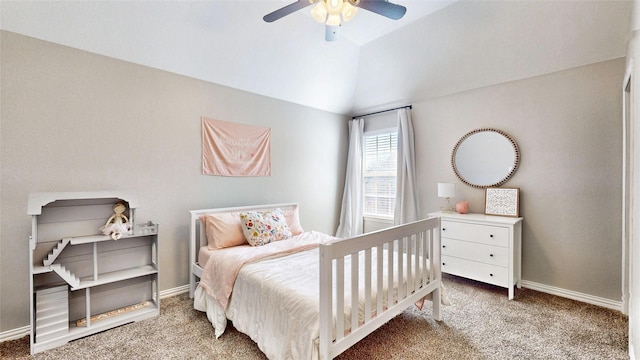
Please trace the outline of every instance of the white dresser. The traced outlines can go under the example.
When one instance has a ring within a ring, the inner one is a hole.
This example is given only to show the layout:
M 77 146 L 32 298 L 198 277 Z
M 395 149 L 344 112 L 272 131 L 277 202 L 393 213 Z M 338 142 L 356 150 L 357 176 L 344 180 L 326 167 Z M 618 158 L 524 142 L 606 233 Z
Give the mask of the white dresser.
M 517 217 L 508 217 L 477 214 L 465 214 L 436 212 L 428 215 L 431 217 L 441 217 L 442 272 L 508 288 L 508 299 L 514 299 L 514 284 L 520 289 L 521 283 L 521 257 L 522 225 L 523 218 Z

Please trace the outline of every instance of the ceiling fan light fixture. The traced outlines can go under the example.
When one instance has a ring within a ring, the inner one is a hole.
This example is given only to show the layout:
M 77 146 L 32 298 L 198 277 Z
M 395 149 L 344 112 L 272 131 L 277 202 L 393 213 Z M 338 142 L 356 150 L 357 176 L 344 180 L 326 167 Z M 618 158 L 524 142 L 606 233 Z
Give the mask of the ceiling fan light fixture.
M 407 11 L 406 7 L 392 3 L 388 0 L 297 0 L 264 16 L 263 21 L 270 23 L 299 10 L 314 4 L 310 13 L 315 21 L 326 24 L 326 41 L 332 41 L 336 39 L 338 29 L 342 21 L 350 21 L 356 14 L 360 7 L 366 10 L 394 20 L 401 19 Z
M 325 23 L 328 14 L 326 6 L 324 1 L 318 1 L 316 5 L 312 8 L 311 13 L 312 17 L 318 22 L 321 23 Z

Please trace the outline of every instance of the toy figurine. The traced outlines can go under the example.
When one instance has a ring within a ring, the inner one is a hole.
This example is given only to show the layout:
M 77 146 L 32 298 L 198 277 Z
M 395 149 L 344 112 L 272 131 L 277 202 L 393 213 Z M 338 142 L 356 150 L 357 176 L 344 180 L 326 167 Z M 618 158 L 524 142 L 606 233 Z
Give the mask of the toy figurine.
M 127 233 L 130 229 L 129 219 L 123 214 L 126 209 L 125 203 L 119 202 L 113 206 L 114 213 L 100 229 L 104 235 L 110 235 L 113 240 L 117 240 L 120 239 L 123 233 Z

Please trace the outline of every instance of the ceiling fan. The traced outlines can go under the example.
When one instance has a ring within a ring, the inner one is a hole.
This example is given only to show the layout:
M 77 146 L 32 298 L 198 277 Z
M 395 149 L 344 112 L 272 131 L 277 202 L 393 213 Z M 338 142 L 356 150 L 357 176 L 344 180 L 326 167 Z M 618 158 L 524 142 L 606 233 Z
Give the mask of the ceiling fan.
M 326 25 L 325 38 L 328 42 L 337 39 L 338 28 L 342 25 L 342 21 L 348 21 L 354 17 L 359 7 L 394 20 L 402 18 L 406 12 L 406 7 L 391 3 L 386 0 L 299 0 L 272 12 L 263 17 L 264 21 L 268 22 L 272 22 L 290 14 L 313 4 L 316 4 L 311 11 L 311 14 L 315 20 Z

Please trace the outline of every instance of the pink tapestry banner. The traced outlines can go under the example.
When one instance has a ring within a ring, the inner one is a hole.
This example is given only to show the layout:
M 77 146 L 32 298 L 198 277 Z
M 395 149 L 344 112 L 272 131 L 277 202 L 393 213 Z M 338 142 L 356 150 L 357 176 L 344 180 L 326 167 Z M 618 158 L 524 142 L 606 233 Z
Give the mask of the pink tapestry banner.
M 270 128 L 238 124 L 229 122 L 210 119 L 202 117 L 202 157 L 203 174 L 207 175 L 230 176 L 271 176 L 270 159 Z

